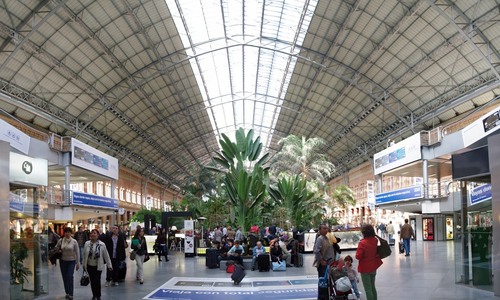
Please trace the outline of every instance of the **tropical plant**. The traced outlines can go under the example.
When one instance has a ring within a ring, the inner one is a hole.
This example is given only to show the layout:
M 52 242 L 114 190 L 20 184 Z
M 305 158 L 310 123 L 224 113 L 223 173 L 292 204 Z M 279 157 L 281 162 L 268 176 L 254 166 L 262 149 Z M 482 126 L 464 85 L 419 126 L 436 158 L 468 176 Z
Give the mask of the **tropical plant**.
M 350 206 L 354 206 L 356 203 L 356 201 L 354 193 L 348 186 L 344 185 L 340 185 L 335 188 L 335 189 L 331 196 L 332 202 L 332 207 L 336 206 L 343 209 L 347 209 Z
M 222 173 L 224 187 L 231 205 L 231 209 L 234 209 L 237 224 L 242 227 L 242 232 L 248 230 L 257 217 L 255 211 L 265 198 L 268 184 L 268 169 L 263 166 L 267 161 L 270 154 L 267 153 L 261 156 L 263 145 L 260 140 L 260 136 L 253 140 L 254 131 L 250 129 L 246 135 L 243 128 L 239 128 L 235 134 L 236 142 L 232 142 L 225 134 L 221 135 L 220 143 L 222 150 L 212 159 L 217 167 L 207 166 L 208 169 Z
M 28 281 L 28 277 L 33 273 L 28 268 L 24 266 L 23 262 L 28 256 L 28 249 L 24 242 L 12 239 L 10 241 L 11 244 L 10 249 L 10 272 L 11 284 L 18 284 L 22 285 Z
M 293 226 L 302 226 L 306 212 L 310 204 L 310 200 L 314 198 L 314 193 L 308 192 L 306 185 L 307 181 L 296 174 L 295 176 L 285 176 L 279 179 L 275 187 L 270 187 L 269 192 L 271 196 L 275 201 L 280 202 L 283 207 L 286 208 L 287 218 Z
M 195 163 L 188 168 L 188 172 L 195 175 L 189 175 L 184 178 L 183 183 L 182 189 L 188 193 L 190 193 L 200 198 L 205 195 L 211 194 L 216 188 L 216 181 L 214 178 L 213 172 L 208 169 L 197 160 Z
M 147 215 L 151 215 L 155 217 L 156 222 L 161 222 L 161 211 L 157 209 L 153 209 L 149 210 L 144 208 L 138 211 L 132 216 L 131 221 L 142 222 L 144 222 L 146 214 Z
M 325 180 L 329 178 L 335 169 L 335 166 L 331 162 L 327 160 L 326 155 L 320 152 L 322 145 L 323 147 L 326 143 L 322 138 L 312 138 L 298 137 L 294 135 L 290 135 L 282 139 L 278 142 L 284 146 L 282 148 L 274 157 L 271 164 L 271 171 L 275 174 L 285 173 L 291 175 L 299 175 L 304 179 L 309 181 L 314 180 L 318 182 L 321 187 L 324 186 Z

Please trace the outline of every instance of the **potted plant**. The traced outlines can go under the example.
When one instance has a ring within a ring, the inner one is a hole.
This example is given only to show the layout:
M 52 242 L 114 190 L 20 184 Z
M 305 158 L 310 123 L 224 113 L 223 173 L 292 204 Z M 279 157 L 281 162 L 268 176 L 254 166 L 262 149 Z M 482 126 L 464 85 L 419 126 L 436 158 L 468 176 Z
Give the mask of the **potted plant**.
M 25 281 L 27 282 L 29 277 L 32 273 L 28 268 L 24 266 L 23 262 L 28 256 L 28 250 L 27 246 L 23 243 L 15 239 L 11 239 L 10 254 L 10 267 L 11 289 L 11 296 L 17 295 L 22 291 L 23 285 Z M 16 297 L 10 297 L 15 298 Z

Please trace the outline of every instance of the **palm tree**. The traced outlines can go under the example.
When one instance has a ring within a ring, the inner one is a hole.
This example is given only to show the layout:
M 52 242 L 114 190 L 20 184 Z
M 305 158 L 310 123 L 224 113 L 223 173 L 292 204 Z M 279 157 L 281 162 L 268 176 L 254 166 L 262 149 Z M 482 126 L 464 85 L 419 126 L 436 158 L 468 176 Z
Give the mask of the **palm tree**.
M 286 209 L 287 219 L 294 225 L 298 227 L 302 225 L 304 217 L 310 205 L 310 200 L 314 197 L 314 193 L 309 192 L 306 186 L 306 180 L 297 175 L 293 176 L 284 176 L 278 180 L 276 187 L 269 187 L 269 193 L 274 200 L 280 203 L 282 207 Z
M 356 205 L 356 201 L 354 193 L 348 186 L 344 185 L 339 185 L 341 186 L 337 186 L 331 196 L 332 200 L 332 208 L 336 203 L 336 206 L 342 208 L 342 209 L 346 209 L 350 206 L 352 206 Z
M 335 169 L 335 165 L 327 160 L 326 155 L 319 152 L 326 143 L 322 138 L 313 138 L 307 139 L 304 137 L 300 138 L 294 135 L 289 135 L 278 142 L 283 145 L 282 149 L 272 158 L 271 171 L 275 174 L 286 173 L 292 175 L 299 175 L 304 179 L 309 180 L 314 180 L 318 182 L 320 186 L 324 185 L 326 179 L 330 177 Z
M 212 161 L 221 168 L 209 166 L 207 168 L 224 174 L 223 181 L 224 187 L 235 213 L 238 225 L 242 227 L 243 232 L 248 230 L 257 217 L 256 211 L 265 198 L 268 184 L 268 168 L 262 167 L 267 161 L 269 156 L 268 152 L 259 158 L 262 151 L 263 145 L 260 141 L 260 137 L 253 139 L 254 130 L 250 130 L 245 135 L 244 128 L 239 128 L 235 133 L 236 143 L 231 141 L 225 134 L 220 135 L 223 137 L 219 140 L 222 150 L 216 154 Z

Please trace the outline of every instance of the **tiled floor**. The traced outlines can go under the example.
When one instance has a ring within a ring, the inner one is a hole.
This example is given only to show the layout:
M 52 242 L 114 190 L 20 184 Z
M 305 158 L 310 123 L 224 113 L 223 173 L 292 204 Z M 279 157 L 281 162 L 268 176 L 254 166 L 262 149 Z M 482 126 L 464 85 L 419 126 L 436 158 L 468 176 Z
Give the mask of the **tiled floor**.
M 390 257 L 384 259 L 384 263 L 378 271 L 376 282 L 379 300 L 406 299 L 500 299 L 500 297 L 495 297 L 492 292 L 457 284 L 455 282 L 454 242 L 412 242 L 412 254 L 409 258 L 394 252 Z M 193 277 L 212 280 L 218 278 L 227 279 L 230 275 L 218 269 L 206 269 L 205 264 L 205 257 L 185 258 L 183 254 L 178 253 L 170 255 L 170 262 L 158 262 L 156 256 L 145 264 L 145 282 L 141 286 L 135 279 L 135 262 L 128 261 L 128 269 L 126 281 L 115 287 L 104 287 L 104 274 L 103 276 L 102 299 L 138 300 L 143 298 L 169 280 L 174 277 Z M 304 268 L 290 268 L 285 272 L 268 272 L 247 271 L 247 278 L 264 277 L 281 277 L 292 276 L 316 275 L 316 269 L 312 266 L 313 254 L 305 254 Z M 62 281 L 58 267 L 49 267 L 49 294 L 37 299 L 64 299 L 65 295 L 62 285 Z M 90 287 L 79 287 L 80 270 L 75 276 L 75 299 L 92 299 Z M 342 255 L 354 255 L 354 251 L 344 251 Z M 364 298 L 363 287 L 360 282 L 359 286 Z

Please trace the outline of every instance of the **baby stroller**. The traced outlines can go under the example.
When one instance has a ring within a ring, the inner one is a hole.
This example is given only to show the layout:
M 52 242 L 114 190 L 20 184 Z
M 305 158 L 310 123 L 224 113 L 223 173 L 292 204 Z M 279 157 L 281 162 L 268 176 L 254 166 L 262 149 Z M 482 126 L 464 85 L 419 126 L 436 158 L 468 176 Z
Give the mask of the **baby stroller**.
M 347 273 L 342 270 L 343 264 L 343 259 L 338 259 L 340 260 L 334 262 L 330 264 L 329 281 L 330 279 L 329 290 L 329 300 L 349 300 L 349 295 L 353 293 L 352 287 L 348 278 L 347 277 Z

